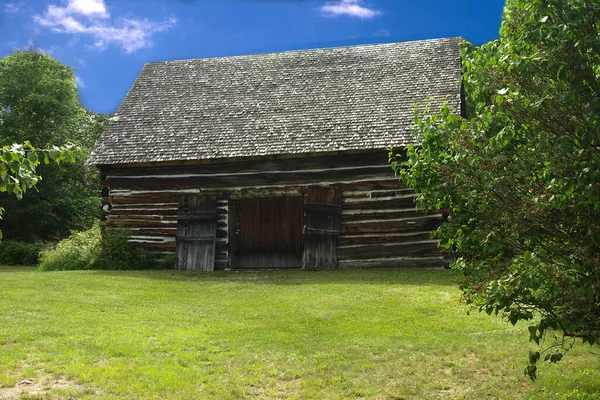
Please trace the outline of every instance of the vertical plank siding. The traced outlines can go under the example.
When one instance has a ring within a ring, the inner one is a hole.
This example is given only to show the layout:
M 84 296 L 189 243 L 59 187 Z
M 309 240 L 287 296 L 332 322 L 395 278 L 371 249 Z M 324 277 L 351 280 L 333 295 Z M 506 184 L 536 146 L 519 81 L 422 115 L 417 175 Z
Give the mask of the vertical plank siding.
M 177 223 L 176 240 L 176 264 L 177 268 L 183 270 L 210 271 L 214 271 L 215 259 L 217 218 L 217 205 L 216 196 L 204 194 L 202 195 L 191 195 L 187 194 L 180 197 Z
M 304 207 L 305 213 L 303 265 L 304 269 L 321 269 L 325 268 L 330 269 L 337 268 L 338 264 L 337 244 L 341 229 L 341 209 L 342 205 L 341 190 L 337 187 L 309 186 L 306 193 Z
M 339 234 L 335 235 L 337 268 L 397 267 L 439 267 L 446 263 L 443 253 L 429 236 L 429 232 L 437 228 L 444 218 L 442 213 L 427 215 L 415 210 L 412 192 L 396 179 L 387 163 L 387 153 L 381 151 L 356 154 L 340 154 L 336 155 L 199 164 L 131 166 L 106 165 L 100 167 L 105 179 L 103 183 L 103 204 L 110 210 L 107 219 L 109 226 L 123 225 L 132 229 L 130 241 L 134 244 L 159 253 L 174 254 L 177 247 L 177 234 L 180 198 L 186 195 L 212 195 L 216 200 L 216 221 L 214 263 L 214 270 L 230 268 L 232 239 L 230 235 L 231 212 L 244 199 L 258 199 L 258 203 L 277 206 L 277 198 L 300 198 L 302 204 L 313 203 L 309 194 L 310 187 L 335 187 L 339 192 L 338 200 L 341 206 L 341 221 L 338 218 Z M 256 267 L 265 266 L 276 267 L 276 256 L 271 262 L 258 259 L 249 263 Z M 304 209 L 302 219 L 306 222 L 312 218 L 313 210 Z M 284 213 L 263 218 L 289 219 Z M 305 231 L 301 240 L 302 247 L 306 245 L 307 235 Z M 277 223 L 269 222 L 276 233 Z M 317 224 L 317 230 L 324 228 Z

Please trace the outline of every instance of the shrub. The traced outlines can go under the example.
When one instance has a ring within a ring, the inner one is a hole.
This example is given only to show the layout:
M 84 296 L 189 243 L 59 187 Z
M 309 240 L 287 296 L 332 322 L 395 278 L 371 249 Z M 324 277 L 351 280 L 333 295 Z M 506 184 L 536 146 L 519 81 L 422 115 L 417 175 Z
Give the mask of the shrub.
M 37 265 L 39 261 L 39 256 L 43 246 L 43 243 L 39 242 L 31 243 L 9 240 L 0 242 L 0 264 L 7 265 Z
M 99 256 L 91 267 L 91 269 L 108 270 L 119 270 L 136 269 L 130 266 L 136 262 L 132 249 L 128 244 L 127 241 L 131 233 L 130 230 L 123 228 L 106 229 L 99 245 Z
M 163 259 L 158 262 L 157 269 L 175 269 L 176 267 L 176 258 L 174 254 L 167 254 Z
M 57 270 L 129 270 L 174 268 L 174 256 L 167 256 L 161 261 L 157 261 L 155 255 L 144 249 L 131 246 L 128 241 L 131 234 L 130 230 L 123 227 L 104 229 L 98 221 L 90 230 L 75 233 L 59 242 L 53 249 L 43 251 L 41 255 L 40 270 L 44 271 Z
M 160 264 L 152 253 L 142 248 L 132 246 L 127 242 L 131 234 L 130 229 L 120 227 L 107 229 L 104 232 L 100 248 L 100 253 L 92 269 L 107 270 L 130 270 L 153 269 L 159 268 Z
M 40 257 L 40 270 L 44 271 L 67 270 L 84 270 L 93 269 L 100 252 L 100 244 L 102 239 L 101 228 L 97 222 L 91 229 L 84 231 L 72 233 L 70 236 L 60 241 L 54 248 L 41 252 Z

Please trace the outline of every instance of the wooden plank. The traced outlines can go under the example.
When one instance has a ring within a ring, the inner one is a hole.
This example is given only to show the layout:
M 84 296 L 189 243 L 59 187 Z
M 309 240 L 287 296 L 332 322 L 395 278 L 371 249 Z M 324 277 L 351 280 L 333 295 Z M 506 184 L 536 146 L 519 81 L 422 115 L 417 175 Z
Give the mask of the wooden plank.
M 123 204 L 150 203 L 161 203 L 172 202 L 176 200 L 180 197 L 180 194 L 175 192 L 169 192 L 167 193 L 146 193 L 126 195 L 113 195 L 109 196 L 109 201 L 113 206 Z
M 296 268 L 301 266 L 302 244 L 302 198 L 298 196 L 290 197 L 232 199 L 229 203 L 229 218 L 228 223 L 229 233 L 229 266 L 234 269 L 253 268 Z
M 120 176 L 168 175 L 190 173 L 204 174 L 219 173 L 234 173 L 242 171 L 249 172 L 266 172 L 274 170 L 288 171 L 311 168 L 316 169 L 328 169 L 338 166 L 358 166 L 379 165 L 386 166 L 391 173 L 392 171 L 388 164 L 387 151 L 366 151 L 352 154 L 347 153 L 319 156 L 309 156 L 301 155 L 293 158 L 281 159 L 272 159 L 272 157 L 265 157 L 255 160 L 242 160 L 234 162 L 225 162 L 201 164 L 191 164 L 169 165 L 159 164 L 140 167 L 132 166 L 122 166 L 116 165 L 102 166 L 101 170 L 105 175 Z
M 115 220 L 110 217 L 106 224 L 109 226 L 119 226 L 121 225 L 125 227 L 132 228 L 136 227 L 137 228 L 174 228 L 178 225 L 176 220 L 154 220 L 150 221 L 146 220 Z
M 295 197 L 302 196 L 302 189 L 300 185 L 291 185 L 293 186 L 279 187 L 275 188 L 271 187 L 267 188 L 259 188 L 237 189 L 226 192 L 230 200 L 258 197 L 264 198 L 269 197 Z
M 327 229 L 311 228 L 306 227 L 304 230 L 305 234 L 326 235 L 332 235 L 339 236 L 340 234 L 340 230 L 336 229 L 336 230 Z
M 133 227 L 132 230 L 133 234 L 144 235 L 162 237 L 176 237 L 176 227 L 168 228 L 143 228 Z
M 415 207 L 414 196 L 410 195 L 409 196 L 383 200 L 379 199 L 375 199 L 352 201 L 345 201 L 343 207 L 344 210 L 350 210 L 385 209 L 406 208 Z
M 305 203 L 304 206 L 305 210 L 312 211 L 317 211 L 329 213 L 341 213 L 341 209 L 340 205 L 321 204 Z
M 116 214 L 111 213 L 110 216 L 111 220 L 119 221 L 123 220 L 127 220 L 134 221 L 132 220 L 141 221 L 176 221 L 177 217 L 174 215 L 145 215 L 143 214 L 141 215 L 136 212 L 134 212 L 127 214 Z
M 217 219 L 217 215 L 216 210 L 215 212 L 205 213 L 193 213 L 179 214 L 177 217 L 178 220 L 185 220 L 194 221 L 207 220 L 212 221 Z
M 371 190 L 381 190 L 393 188 L 400 188 L 404 187 L 403 183 L 396 178 L 389 178 L 391 179 L 381 180 L 374 179 L 372 180 L 367 180 L 359 182 L 345 183 L 340 183 L 339 187 L 344 192 L 348 191 Z
M 120 207 L 113 207 L 110 214 L 113 216 L 146 215 L 151 215 L 172 216 L 177 217 L 178 211 L 176 207 L 170 208 L 171 209 L 166 208 L 162 209 L 128 209 Z
M 235 264 L 230 264 L 230 268 L 235 270 L 256 269 L 291 269 L 302 268 L 301 259 L 293 254 L 270 252 L 260 252 L 258 253 L 254 253 L 241 256 L 234 256 Z
M 443 221 L 441 217 L 436 215 L 437 216 L 429 216 L 413 218 L 396 221 L 387 221 L 353 222 L 349 222 L 343 225 L 341 230 L 343 234 L 374 233 L 386 233 L 418 231 L 431 231 L 437 228 Z
M 152 203 L 142 203 L 141 205 L 133 204 L 127 204 L 115 205 L 115 208 L 126 210 L 174 210 L 178 212 L 178 202 L 174 203 L 175 202 L 160 203 L 162 202 L 154 202 Z
M 304 237 L 303 268 L 308 269 L 336 268 L 338 259 L 337 256 L 337 236 L 340 234 L 342 197 L 340 188 L 334 187 L 310 186 L 307 190 L 305 201 L 305 218 Z
M 215 240 L 215 237 L 212 235 L 205 235 L 203 236 L 176 236 L 177 241 L 178 240 L 185 241 L 193 241 L 202 242 L 211 241 L 211 242 Z
M 410 241 L 416 241 L 429 240 L 432 232 L 426 231 L 424 232 L 410 232 L 402 234 L 398 233 L 387 233 L 372 235 L 363 234 L 353 235 L 341 235 L 338 240 L 338 249 L 343 246 L 363 244 L 375 244 L 396 243 L 400 243 Z
M 338 248 L 338 256 L 340 260 L 351 260 L 372 259 L 380 257 L 417 256 L 441 256 L 441 249 L 439 249 L 437 241 L 423 241 L 425 242 L 386 244 L 371 244 L 363 246 L 345 247 Z
M 338 181 L 366 179 L 379 176 L 393 176 L 393 172 L 386 165 L 380 166 L 359 167 L 350 170 L 346 169 L 314 170 L 305 169 L 294 171 L 278 173 L 270 172 L 263 172 L 252 174 L 237 174 L 233 172 L 225 174 L 182 177 L 170 175 L 165 175 L 161 177 L 155 177 L 131 179 L 117 176 L 108 176 L 103 186 L 110 187 L 111 191 L 124 189 L 129 190 L 164 190 L 206 188 L 213 190 L 220 188 L 239 187 L 248 187 L 276 185 L 318 184 L 324 180 L 336 182 Z
M 203 194 L 205 195 L 187 195 L 181 196 L 178 210 L 180 216 L 197 215 L 211 215 L 211 219 L 179 219 L 177 225 L 177 233 L 176 262 L 178 269 L 208 271 L 214 271 L 215 246 L 217 225 L 216 216 L 216 211 L 217 203 L 216 196 Z
M 215 265 L 214 269 L 215 271 L 226 270 L 228 267 L 227 261 L 225 260 L 215 260 Z
M 392 189 L 388 188 L 387 190 L 368 190 L 368 189 L 352 191 L 344 191 L 344 199 L 362 198 L 365 199 L 374 199 L 382 197 L 388 197 L 401 196 L 414 193 L 412 189 L 408 188 L 404 188 Z
M 224 229 L 217 227 L 216 233 L 216 237 L 219 238 L 226 238 L 228 237 L 228 233 L 226 229 Z
M 176 242 L 168 243 L 143 242 L 136 242 L 134 246 L 139 247 L 146 249 L 150 251 L 162 251 L 175 252 L 176 248 Z
M 420 217 L 428 215 L 415 208 L 408 208 L 406 209 L 394 210 L 390 209 L 374 210 L 370 209 L 362 210 L 351 210 L 354 211 L 361 211 L 359 212 L 351 212 L 348 210 L 342 211 L 342 225 L 344 226 L 350 223 L 354 223 L 371 220 L 393 220 L 416 217 Z
M 367 260 L 343 260 L 339 261 L 339 269 L 357 269 L 380 268 L 445 268 L 448 263 L 441 257 L 399 257 L 395 258 L 383 258 Z

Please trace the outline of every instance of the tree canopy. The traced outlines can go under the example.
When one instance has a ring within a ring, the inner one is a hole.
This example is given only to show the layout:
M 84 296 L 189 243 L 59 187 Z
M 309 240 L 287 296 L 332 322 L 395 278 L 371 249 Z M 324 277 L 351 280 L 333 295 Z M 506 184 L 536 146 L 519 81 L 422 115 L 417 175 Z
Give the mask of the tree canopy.
M 24 161 L 19 168 L 28 177 L 20 182 L 36 183 L 42 175 L 43 180 L 18 203 L 16 196 L 0 195 L 0 207 L 7 210 L 2 222 L 2 230 L 7 238 L 22 240 L 51 240 L 68 234 L 70 230 L 90 227 L 98 212 L 98 174 L 93 167 L 85 165 L 85 161 L 91 150 L 94 142 L 106 125 L 107 117 L 87 110 L 80 104 L 73 70 L 44 54 L 36 52 L 18 52 L 0 59 L 0 146 L 4 147 L 4 156 Z M 35 157 L 35 149 L 46 150 L 46 155 L 57 149 L 66 149 L 60 146 L 71 142 L 83 151 L 73 153 L 74 162 L 69 164 L 45 163 L 38 165 L 28 164 L 28 157 Z
M 403 162 L 391 151 L 390 161 L 400 177 L 417 191 L 417 206 L 427 210 L 452 210 L 449 219 L 436 233 L 444 245 L 454 248 L 457 258 L 452 267 L 463 273 L 461 287 L 467 302 L 490 314 L 500 314 L 511 322 L 529 321 L 530 340 L 542 345 L 540 351 L 531 352 L 526 373 L 534 380 L 536 376 L 536 362 L 541 358 L 554 362 L 561 359 L 573 337 L 593 345 L 600 341 L 600 3 L 586 0 L 508 0 L 499 39 L 479 47 L 463 43 L 462 53 L 466 116 L 445 107 L 438 113 L 422 105 L 416 108 L 415 131 L 421 145 L 410 147 Z
M 0 59 L 0 144 L 5 145 L 13 143 L 21 143 L 27 140 L 34 146 L 38 148 L 64 143 L 72 138 L 74 132 L 77 128 L 77 120 L 82 110 L 78 97 L 74 73 L 71 69 L 48 56 L 37 52 L 18 52 Z

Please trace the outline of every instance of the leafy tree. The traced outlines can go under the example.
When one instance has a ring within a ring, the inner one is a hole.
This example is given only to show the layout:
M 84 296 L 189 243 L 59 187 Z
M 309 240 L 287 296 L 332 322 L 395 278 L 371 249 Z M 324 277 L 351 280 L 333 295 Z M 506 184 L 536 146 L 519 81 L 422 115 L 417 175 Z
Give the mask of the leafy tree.
M 446 106 L 437 114 L 422 106 L 415 111 L 416 131 L 421 145 L 410 147 L 404 161 L 390 151 L 390 160 L 398 176 L 417 191 L 417 206 L 427 210 L 443 209 L 452 210 L 449 219 L 436 233 L 444 245 L 454 248 L 458 257 L 452 266 L 463 274 L 461 287 L 466 301 L 489 314 L 500 314 L 510 322 L 529 321 L 530 340 L 539 344 L 546 339 L 539 351 L 531 352 L 525 373 L 536 379 L 536 362 L 541 359 L 558 362 L 576 337 L 592 345 L 600 342 L 600 2 L 585 0 L 508 0 L 499 39 L 479 47 L 462 43 L 463 85 L 466 95 L 467 115 L 462 117 Z
M 21 143 L 27 140 L 37 148 L 43 148 L 60 143 L 64 143 L 71 139 L 77 129 L 78 118 L 82 110 L 78 97 L 75 79 L 73 71 L 45 54 L 37 52 L 18 52 L 0 59 L 0 139 L 2 144 Z
M 17 198 L 10 196 L 0 196 L 0 206 L 11 211 L 4 216 L 2 228 L 8 238 L 28 241 L 53 239 L 67 235 L 71 229 L 83 229 L 91 226 L 98 210 L 98 174 L 93 167 L 85 165 L 85 161 L 91 150 L 94 142 L 106 125 L 107 116 L 89 112 L 80 104 L 73 71 L 45 54 L 34 52 L 19 52 L 0 59 L 0 146 L 29 141 L 32 146 L 43 149 L 69 142 L 78 145 L 83 151 L 75 154 L 75 162 L 70 164 L 41 164 L 37 172 L 45 179 L 27 196 L 17 204 Z

